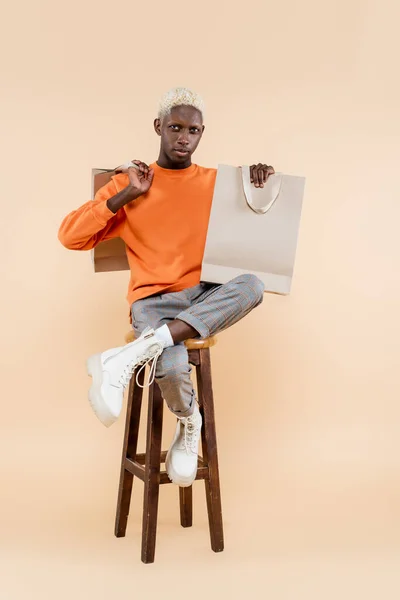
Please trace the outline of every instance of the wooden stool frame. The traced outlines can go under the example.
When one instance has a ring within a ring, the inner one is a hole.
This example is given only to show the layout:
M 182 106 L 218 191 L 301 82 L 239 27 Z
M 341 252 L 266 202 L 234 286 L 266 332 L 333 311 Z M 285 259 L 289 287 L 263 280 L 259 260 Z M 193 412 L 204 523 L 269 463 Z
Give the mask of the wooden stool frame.
M 171 483 L 165 470 L 161 471 L 161 466 L 165 461 L 167 452 L 162 450 L 163 400 L 158 385 L 154 381 L 149 388 L 146 452 L 138 454 L 137 449 L 143 390 L 135 381 L 135 373 L 130 382 L 119 486 L 115 527 L 115 535 L 122 538 L 126 533 L 134 476 L 144 481 L 144 491 L 141 558 L 144 563 L 154 563 L 156 540 L 159 493 L 159 485 Z M 199 456 L 196 480 L 204 479 L 205 486 L 211 544 L 213 552 L 221 552 L 224 548 L 224 541 L 216 434 L 210 356 L 210 347 L 217 343 L 214 337 L 206 340 L 188 340 L 186 344 L 189 355 L 189 362 L 196 367 L 199 407 L 203 419 L 202 436 L 202 457 Z M 192 511 L 193 504 L 192 486 L 179 489 L 181 527 L 191 527 L 193 522 Z M 139 382 L 143 385 L 144 369 L 139 376 Z M 126 338 L 128 342 L 134 339 L 131 332 Z

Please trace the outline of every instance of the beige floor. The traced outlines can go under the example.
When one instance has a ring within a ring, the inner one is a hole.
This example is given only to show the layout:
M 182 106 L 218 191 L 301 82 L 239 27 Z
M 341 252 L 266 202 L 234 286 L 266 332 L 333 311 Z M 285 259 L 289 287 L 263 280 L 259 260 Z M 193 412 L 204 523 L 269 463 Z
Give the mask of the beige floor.
M 161 487 L 156 563 L 148 566 L 140 562 L 142 482 L 136 483 L 126 539 L 115 539 L 113 529 L 124 418 L 107 430 L 94 418 L 86 398 L 88 381 L 83 362 L 89 348 L 79 348 L 80 357 L 59 346 L 58 353 L 66 356 L 48 376 L 43 390 L 41 372 L 31 370 L 30 386 L 41 403 L 33 401 L 21 381 L 19 400 L 9 404 L 8 419 L 3 419 L 0 440 L 1 505 L 0 516 L 0 600 L 102 600 L 125 597 L 211 599 L 223 596 L 233 599 L 267 598 L 271 600 L 397 600 L 400 596 L 400 503 L 397 400 L 392 394 L 379 395 L 379 403 L 365 393 L 363 379 L 354 387 L 336 384 L 328 370 L 316 381 L 311 371 L 312 361 L 293 360 L 289 347 L 279 359 L 288 367 L 291 377 L 276 378 L 275 355 L 281 351 L 276 343 L 272 354 L 269 343 L 256 328 L 255 314 L 222 335 L 213 352 L 214 384 L 226 545 L 225 552 L 216 555 L 210 550 L 203 483 L 195 484 L 194 528 L 185 530 L 180 527 L 177 489 L 171 485 Z M 242 352 L 242 371 L 232 368 L 232 357 L 227 350 L 246 334 L 249 326 L 261 351 L 250 355 Z M 163 445 L 166 449 L 176 422 L 166 410 Z M 74 366 L 64 388 L 60 384 L 70 363 Z M 138 446 L 144 447 L 143 421 Z
M 12 456 L 2 455 L 2 500 L 6 508 L 1 515 L 1 558 L 0 599 L 5 600 L 67 600 L 105 599 L 117 597 L 176 598 L 270 598 L 274 600 L 337 599 L 398 600 L 400 592 L 400 551 L 397 512 L 398 488 L 395 479 L 391 491 L 386 479 L 384 496 L 376 479 L 335 476 L 334 470 L 306 475 L 304 471 L 274 472 L 274 462 L 255 458 L 252 464 L 226 435 L 220 441 L 220 452 L 226 544 L 225 552 L 216 555 L 210 550 L 203 487 L 201 481 L 195 484 L 195 512 L 193 529 L 183 530 L 179 524 L 176 487 L 164 486 L 161 492 L 156 563 L 144 566 L 140 560 L 140 519 L 142 483 L 137 481 L 126 539 L 116 539 L 113 535 L 113 526 L 122 422 L 113 431 L 94 428 L 96 434 L 84 451 L 71 445 L 71 432 L 66 429 L 39 440 L 26 431 L 2 441 L 10 448 L 16 448 Z M 232 460 L 242 473 L 247 469 L 247 478 L 233 475 Z M 58 448 L 59 467 L 48 448 Z M 19 453 L 18 435 L 24 438 L 23 452 Z M 267 473 L 261 486 L 261 468 L 264 463 Z M 104 464 L 90 465 L 97 455 Z M 167 418 L 167 436 L 174 422 Z

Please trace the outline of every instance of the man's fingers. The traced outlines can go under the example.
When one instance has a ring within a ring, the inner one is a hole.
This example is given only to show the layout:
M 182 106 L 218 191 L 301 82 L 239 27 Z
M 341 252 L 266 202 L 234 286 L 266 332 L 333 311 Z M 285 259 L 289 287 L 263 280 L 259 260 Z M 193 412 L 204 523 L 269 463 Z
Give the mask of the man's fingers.
M 266 169 L 267 177 L 269 177 L 271 175 L 275 174 L 275 171 L 273 167 L 271 166 L 267 166 L 266 164 Z
M 268 180 L 269 176 L 275 174 L 275 171 L 272 166 L 264 165 L 263 171 L 264 175 L 264 182 L 266 182 Z
M 142 165 L 147 168 L 149 168 L 147 164 L 140 160 L 133 160 L 132 162 L 136 163 L 134 164 Z
M 149 166 L 145 163 L 142 161 L 136 159 L 132 161 L 132 162 L 138 166 L 140 174 L 146 179 L 148 178 Z
M 134 167 L 132 167 L 132 166 L 128 168 L 128 172 L 133 173 L 137 176 L 140 174 L 139 170 Z
M 262 167 L 261 163 L 259 163 L 256 168 L 257 177 L 256 180 L 258 184 L 258 187 L 261 187 L 263 184 L 263 178 Z
M 264 175 L 264 168 L 263 170 L 264 165 L 262 164 L 260 164 L 258 165 L 259 169 L 259 183 L 260 187 L 264 187 L 264 180 L 265 182 Z
M 250 179 L 251 183 L 253 183 L 255 187 L 261 187 L 263 188 L 270 175 L 276 174 L 273 167 L 265 164 L 257 163 L 259 164 L 250 166 Z
M 254 176 L 253 174 L 254 183 L 255 187 L 259 187 L 259 175 L 257 167 L 255 167 L 254 170 Z

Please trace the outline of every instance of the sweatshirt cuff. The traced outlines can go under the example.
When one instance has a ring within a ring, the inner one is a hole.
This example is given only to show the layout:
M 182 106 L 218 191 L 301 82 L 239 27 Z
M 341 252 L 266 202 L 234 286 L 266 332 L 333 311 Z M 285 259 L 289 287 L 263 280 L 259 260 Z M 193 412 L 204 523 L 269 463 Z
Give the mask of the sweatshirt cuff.
M 107 205 L 107 200 L 102 201 L 104 202 L 97 203 L 92 206 L 92 215 L 100 225 L 105 226 L 109 222 L 111 218 L 117 215 L 109 209 Z

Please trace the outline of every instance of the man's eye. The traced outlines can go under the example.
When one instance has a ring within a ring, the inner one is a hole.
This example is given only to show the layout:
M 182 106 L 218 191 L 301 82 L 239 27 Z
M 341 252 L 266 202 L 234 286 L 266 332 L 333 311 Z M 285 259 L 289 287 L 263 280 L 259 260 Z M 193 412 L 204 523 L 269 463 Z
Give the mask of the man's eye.
M 199 131 L 199 129 L 197 128 L 192 128 L 191 131 L 193 133 L 198 133 Z
M 179 126 L 175 125 L 171 125 L 170 127 L 175 130 L 179 130 Z

